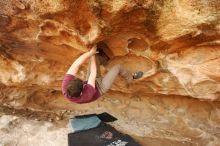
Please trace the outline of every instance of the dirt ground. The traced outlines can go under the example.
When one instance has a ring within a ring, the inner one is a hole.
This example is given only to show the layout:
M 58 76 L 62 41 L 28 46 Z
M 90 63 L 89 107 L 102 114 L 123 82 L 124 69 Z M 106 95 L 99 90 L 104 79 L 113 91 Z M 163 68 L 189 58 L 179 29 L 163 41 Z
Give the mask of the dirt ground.
M 0 146 L 60 146 L 64 146 L 68 145 L 67 134 L 71 132 L 71 130 L 68 123 L 68 119 L 74 115 L 74 112 L 70 110 L 54 111 L 34 111 L 27 109 L 15 109 L 2 106 L 0 108 Z M 144 146 L 154 145 L 158 145 L 164 144 L 168 146 L 171 145 L 177 145 L 181 146 L 190 145 L 190 143 L 184 143 L 180 144 L 179 142 L 171 141 L 158 138 L 144 137 L 133 136 L 136 140 Z M 110 124 L 113 126 L 115 124 Z

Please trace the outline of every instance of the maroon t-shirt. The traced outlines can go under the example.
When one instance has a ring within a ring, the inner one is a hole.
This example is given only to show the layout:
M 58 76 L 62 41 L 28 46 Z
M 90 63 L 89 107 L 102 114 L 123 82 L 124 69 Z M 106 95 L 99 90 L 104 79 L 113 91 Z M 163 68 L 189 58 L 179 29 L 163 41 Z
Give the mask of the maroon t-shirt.
M 68 95 L 67 88 L 69 81 L 70 81 L 75 78 L 74 77 L 74 76 L 70 74 L 66 74 L 64 77 L 63 81 L 62 82 L 62 91 L 63 95 L 69 99 L 71 101 L 77 103 L 86 103 L 91 102 L 97 99 L 101 96 L 99 91 L 98 90 L 97 85 L 95 88 L 89 84 L 87 84 L 87 81 L 84 81 L 83 84 L 83 89 L 81 95 L 78 97 L 70 97 L 72 96 Z

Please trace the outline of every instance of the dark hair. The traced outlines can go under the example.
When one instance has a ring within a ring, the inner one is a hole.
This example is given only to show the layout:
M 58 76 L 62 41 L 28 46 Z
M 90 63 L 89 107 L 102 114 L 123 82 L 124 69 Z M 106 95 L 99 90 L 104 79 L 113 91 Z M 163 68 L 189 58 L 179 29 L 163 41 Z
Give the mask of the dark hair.
M 83 81 L 80 79 L 76 78 L 72 80 L 68 83 L 67 90 L 68 95 L 72 97 L 79 97 L 81 93 L 81 92 L 83 89 Z

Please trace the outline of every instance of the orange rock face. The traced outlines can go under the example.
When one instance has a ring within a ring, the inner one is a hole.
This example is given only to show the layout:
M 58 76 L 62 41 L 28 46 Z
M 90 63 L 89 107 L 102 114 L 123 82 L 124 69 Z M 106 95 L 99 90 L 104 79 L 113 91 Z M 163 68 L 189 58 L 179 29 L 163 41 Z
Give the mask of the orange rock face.
M 45 1 L 16 1 L 9 0 L 5 1 L 1 1 L 0 20 L 1 30 L 0 36 L 1 42 L 1 66 L 0 77 L 2 85 L 17 87 L 20 85 L 29 87 L 37 85 L 41 87 L 46 86 L 55 90 L 60 90 L 56 85 L 60 84 L 62 77 L 66 70 L 72 62 L 78 55 L 87 50 L 87 46 L 102 41 L 109 49 L 111 53 L 111 57 L 110 64 L 122 63 L 131 71 L 144 70 L 144 78 L 129 85 L 129 91 L 122 82 L 119 91 L 130 93 L 136 93 L 139 91 L 144 94 L 152 93 L 170 95 L 182 95 L 200 99 L 214 100 L 218 100 L 220 88 L 219 79 L 220 64 L 219 33 L 220 29 L 219 18 L 220 3 L 216 0 L 211 0 L 206 2 L 197 0 L 151 1 L 115 1 L 67 1 L 61 0 L 53 1 L 49 0 Z M 86 68 L 81 73 L 81 77 L 84 77 Z
M 1 102 L 12 106 L 21 107 L 29 103 L 38 105 L 43 105 L 52 99 L 54 100 L 62 98 L 60 86 L 64 74 L 71 64 L 79 55 L 87 50 L 88 45 L 92 44 L 101 43 L 108 47 L 108 54 L 110 58 L 109 64 L 101 69 L 104 74 L 112 65 L 120 63 L 127 69 L 132 72 L 139 70 L 144 71 L 144 77 L 128 85 L 123 78 L 118 77 L 109 93 L 122 93 L 120 98 L 124 98 L 124 94 L 131 96 L 139 96 L 143 97 L 160 95 L 161 96 L 169 96 L 172 100 L 172 96 L 185 96 L 202 100 L 215 101 L 219 101 L 220 93 L 220 0 L 214 0 L 105 0 L 32 0 L 0 0 L 0 83 L 1 87 L 0 98 Z M 85 80 L 86 74 L 87 66 L 85 63 L 78 75 Z M 56 106 L 65 108 L 65 104 L 61 102 Z M 213 112 L 211 118 L 216 118 L 217 112 Z M 136 115 L 136 111 L 131 108 L 131 113 Z

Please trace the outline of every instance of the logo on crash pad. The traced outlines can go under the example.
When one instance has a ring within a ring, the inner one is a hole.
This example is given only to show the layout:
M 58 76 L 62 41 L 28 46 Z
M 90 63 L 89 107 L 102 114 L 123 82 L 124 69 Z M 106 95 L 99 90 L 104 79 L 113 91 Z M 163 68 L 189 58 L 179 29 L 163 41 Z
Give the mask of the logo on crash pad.
M 113 138 L 113 136 L 112 132 L 108 131 L 105 131 L 100 137 L 104 139 L 105 139 L 109 140 Z
M 128 142 L 120 140 L 116 140 L 118 141 L 115 141 L 108 145 L 106 146 L 126 146 L 126 145 Z

